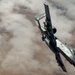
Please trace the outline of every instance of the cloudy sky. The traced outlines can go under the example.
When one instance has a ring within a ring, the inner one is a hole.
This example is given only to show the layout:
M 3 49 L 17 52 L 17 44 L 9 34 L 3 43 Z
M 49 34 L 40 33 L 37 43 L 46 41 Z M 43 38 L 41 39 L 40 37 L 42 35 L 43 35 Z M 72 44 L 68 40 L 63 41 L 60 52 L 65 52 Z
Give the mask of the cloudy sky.
M 75 1 L 73 0 L 38 0 L 0 0 L 0 75 L 74 75 L 75 73 L 75 68 L 68 63 L 66 59 L 62 57 L 66 67 L 69 73 L 65 74 L 58 65 L 55 59 L 53 54 L 48 48 L 44 42 L 42 42 L 41 37 L 41 35 L 34 18 L 36 14 L 37 15 L 40 14 L 44 12 L 44 7 L 43 5 L 45 2 L 48 3 L 50 9 L 52 22 L 53 26 L 54 26 L 57 28 L 57 32 L 56 35 L 59 39 L 65 43 L 66 43 L 70 46 L 74 48 L 75 46 L 75 24 L 74 26 L 75 20 Z

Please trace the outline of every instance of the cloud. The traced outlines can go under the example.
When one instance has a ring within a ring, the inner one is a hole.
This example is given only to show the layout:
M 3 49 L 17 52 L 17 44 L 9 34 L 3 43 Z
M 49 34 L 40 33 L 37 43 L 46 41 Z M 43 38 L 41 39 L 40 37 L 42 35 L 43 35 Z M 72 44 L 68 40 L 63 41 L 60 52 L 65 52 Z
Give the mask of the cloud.
M 11 0 L 1 0 L 0 3 L 0 25 L 1 31 L 3 35 L 1 40 L 7 39 L 4 41 L 5 43 L 6 44 L 2 43 L 3 44 L 2 48 L 0 44 L 0 46 L 5 52 L 6 50 L 6 54 L 3 53 L 4 58 L 3 59 L 2 63 L 0 65 L 1 72 L 0 73 L 4 75 L 14 74 L 14 75 L 18 74 L 25 75 L 38 75 L 36 74 L 43 75 L 48 75 L 50 74 L 57 75 L 61 73 L 62 75 L 66 75 L 58 66 L 55 59 L 54 60 L 54 55 L 50 51 L 46 45 L 42 42 L 40 32 L 36 25 L 34 18 L 34 17 L 36 14 L 44 12 L 44 8 L 43 3 L 47 1 L 45 0 Z M 71 46 L 71 43 L 73 46 L 73 42 L 70 41 L 75 39 L 72 36 L 72 35 L 74 32 L 74 15 L 74 11 L 75 1 L 71 0 L 66 1 L 64 0 L 63 1 L 57 0 L 47 0 L 49 5 L 50 5 L 51 15 L 52 20 L 52 24 L 58 29 L 58 31 L 56 35 L 59 38 L 64 42 L 68 42 Z M 72 66 L 67 66 L 70 65 L 70 64 L 65 62 L 66 64 L 69 71 L 71 75 L 74 75 L 74 71 Z M 9 42 L 6 40 L 9 39 Z M 2 29 L 3 27 L 4 29 L 3 31 Z M 11 33 L 12 37 L 10 35 Z M 5 47 L 6 49 L 3 48 Z M 7 32 L 4 32 L 5 31 Z M 1 36 L 1 33 L 0 34 Z
M 53 24 L 56 28 L 57 26 L 58 31 L 57 35 L 59 38 L 65 42 L 67 42 L 69 44 L 74 46 L 74 42 L 71 40 L 74 39 L 75 36 L 71 33 L 69 32 L 73 31 L 74 33 L 73 29 L 74 30 L 73 28 L 75 28 L 74 24 L 75 22 L 75 17 L 74 19 L 75 13 L 74 15 L 75 10 L 74 6 L 75 7 L 74 2 L 75 4 L 75 1 L 74 0 L 70 1 L 72 0 L 67 1 L 63 0 L 64 1 L 56 0 L 57 1 L 53 0 L 46 0 L 49 2 L 50 6 L 50 7 L 52 14 L 51 13 L 52 17 Z M 64 32 L 63 33 L 63 34 L 60 33 Z M 60 32 L 59 33 L 59 31 L 60 31 Z M 65 36 L 66 35 L 68 36 Z M 63 38 L 63 36 L 64 36 L 64 37 Z M 66 41 L 64 41 L 64 40 L 65 40 Z

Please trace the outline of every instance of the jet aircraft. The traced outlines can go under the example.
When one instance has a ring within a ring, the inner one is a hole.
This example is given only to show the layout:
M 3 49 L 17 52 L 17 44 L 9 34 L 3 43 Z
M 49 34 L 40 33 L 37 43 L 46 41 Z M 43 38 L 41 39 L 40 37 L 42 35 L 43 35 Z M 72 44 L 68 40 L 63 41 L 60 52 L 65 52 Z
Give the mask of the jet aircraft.
M 42 40 L 45 41 L 45 42 L 50 49 L 55 55 L 55 57 L 59 66 L 61 67 L 64 72 L 67 72 L 66 68 L 61 58 L 60 54 L 61 54 L 65 57 L 67 61 L 75 67 L 75 51 L 72 49 L 67 47 L 67 45 L 62 43 L 54 34 L 58 31 L 57 30 L 54 26 L 53 28 L 50 15 L 49 7 L 46 3 L 45 5 L 44 3 L 45 13 L 35 16 L 35 20 L 37 21 L 39 29 L 40 29 L 42 37 Z M 45 17 L 45 19 L 43 23 L 43 28 L 42 25 L 40 24 L 40 20 Z

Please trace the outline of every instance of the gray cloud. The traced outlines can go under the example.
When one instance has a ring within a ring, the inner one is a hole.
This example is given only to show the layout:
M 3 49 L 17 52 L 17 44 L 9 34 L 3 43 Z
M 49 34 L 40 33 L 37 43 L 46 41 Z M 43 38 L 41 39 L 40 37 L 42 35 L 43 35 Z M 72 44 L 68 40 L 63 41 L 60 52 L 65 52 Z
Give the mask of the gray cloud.
M 62 36 L 61 33 L 58 32 L 59 33 L 59 36 L 60 38 L 63 37 L 62 39 L 64 39 L 67 43 L 69 43 L 70 45 L 73 45 L 74 48 L 74 42 L 72 42 L 72 39 L 74 39 L 75 36 L 71 33 L 70 32 L 75 32 L 75 31 L 73 31 L 74 29 L 73 28 L 75 28 L 74 23 L 75 23 L 75 14 L 74 13 L 75 12 L 75 8 L 74 7 L 75 7 L 75 5 L 74 5 L 75 1 L 73 0 L 71 1 L 71 0 L 65 1 L 65 0 L 61 1 L 60 0 L 57 0 L 55 1 L 55 0 L 48 0 L 49 3 L 49 2 L 52 9 L 51 10 L 53 10 L 53 12 L 55 12 L 54 14 L 56 14 L 56 17 L 58 17 L 58 18 L 56 18 L 54 17 L 53 20 L 57 20 L 58 19 L 60 23 L 58 23 L 58 21 L 56 21 L 56 22 L 54 21 L 57 28 L 58 28 L 58 31 L 60 31 L 61 30 L 62 31 L 63 30 L 64 32 L 63 31 L 64 35 Z M 60 24 L 60 26 L 59 25 L 57 26 L 57 24 Z M 67 36 L 65 37 L 65 35 L 67 34 Z M 68 39 L 68 40 L 65 40 L 65 39 Z M 59 20 L 60 18 L 61 20 Z M 61 29 L 59 30 L 59 28 Z M 65 34 L 66 31 L 66 34 Z M 62 26 L 60 27 L 60 26 Z M 57 22 L 57 23 L 56 22 Z M 64 37 L 63 36 L 64 36 Z
M 73 68 L 64 58 L 64 62 L 69 72 L 68 74 L 65 74 L 58 66 L 55 59 L 53 54 L 50 51 L 46 45 L 42 42 L 40 32 L 36 25 L 34 18 L 34 17 L 36 14 L 44 12 L 44 8 L 43 3 L 47 1 L 45 0 L 11 0 L 1 0 L 0 5 L 0 29 L 1 27 L 0 33 L 2 42 L 2 48 L 0 44 L 0 46 L 3 51 L 5 51 L 1 53 L 1 56 L 3 56 L 0 61 L 1 61 L 0 68 L 0 74 L 3 75 L 21 75 L 19 74 L 24 75 L 51 75 L 49 74 L 54 75 L 71 75 L 69 74 L 73 75 L 75 74 L 74 70 L 74 66 Z M 74 11 L 75 1 L 73 0 L 68 0 L 68 2 L 64 0 L 63 1 L 57 0 L 46 0 L 50 2 L 47 3 L 50 4 L 51 14 L 52 22 L 53 24 L 58 30 L 57 34 L 56 34 L 62 41 L 67 42 L 71 45 L 73 46 L 74 42 L 74 37 L 72 37 L 72 33 L 74 35 L 74 16 L 75 16 Z M 0 51 L 1 52 L 1 50 Z

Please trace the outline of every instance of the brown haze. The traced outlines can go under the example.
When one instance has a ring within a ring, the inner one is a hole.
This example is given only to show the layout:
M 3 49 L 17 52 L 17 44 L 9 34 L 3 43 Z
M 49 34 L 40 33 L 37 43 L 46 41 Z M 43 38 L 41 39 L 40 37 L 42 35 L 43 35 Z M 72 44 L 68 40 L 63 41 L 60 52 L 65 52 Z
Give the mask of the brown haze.
M 46 2 L 50 5 L 52 21 L 53 25 L 58 29 L 58 33 L 56 35 L 59 39 L 65 43 L 65 42 L 72 47 L 75 47 L 75 28 L 74 24 L 75 18 L 75 1 L 73 0 L 66 0 L 68 1 L 62 0 L 64 1 L 56 0 L 0 0 L 0 75 L 74 75 L 75 73 L 75 68 L 69 64 L 65 58 L 63 57 L 62 57 L 64 61 L 66 67 L 68 71 L 68 74 L 64 73 L 58 65 L 54 57 L 54 55 L 49 49 L 43 41 L 42 43 L 41 36 L 40 32 L 36 24 L 34 17 L 37 14 L 44 12 L 44 8 L 43 3 Z

